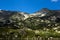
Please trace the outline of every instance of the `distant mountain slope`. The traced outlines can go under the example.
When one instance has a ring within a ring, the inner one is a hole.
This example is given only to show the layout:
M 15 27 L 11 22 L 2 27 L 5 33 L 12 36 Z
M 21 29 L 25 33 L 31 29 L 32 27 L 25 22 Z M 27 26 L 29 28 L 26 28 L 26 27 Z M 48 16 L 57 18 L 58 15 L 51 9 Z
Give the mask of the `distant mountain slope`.
M 38 28 L 42 28 L 40 26 L 42 26 L 42 23 L 43 25 L 45 24 L 47 26 L 46 23 L 51 23 L 52 22 L 52 23 L 57 23 L 60 22 L 60 10 L 49 10 L 49 9 L 43 8 L 43 9 L 33 13 L 33 14 L 30 14 L 25 12 L 19 12 L 19 11 L 7 11 L 7 10 L 0 10 L 0 27 L 9 26 L 9 27 L 17 27 L 18 28 L 26 26 L 25 27 L 29 27 L 29 28 L 31 27 L 34 28 L 34 29 L 37 28 L 38 29 Z M 35 28 L 31 26 L 35 26 Z M 37 28 L 38 25 L 38 28 Z M 41 25 L 39 26 L 39 25 Z M 43 23 L 44 23 L 44 24 Z M 55 25 L 55 24 L 54 24 Z

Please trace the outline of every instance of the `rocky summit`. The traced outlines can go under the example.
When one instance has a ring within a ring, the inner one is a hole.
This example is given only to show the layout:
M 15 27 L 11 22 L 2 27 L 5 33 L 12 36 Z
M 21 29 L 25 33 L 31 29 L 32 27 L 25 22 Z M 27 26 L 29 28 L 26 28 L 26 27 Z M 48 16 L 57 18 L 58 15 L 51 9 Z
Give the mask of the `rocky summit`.
M 30 14 L 30 13 L 18 11 L 14 11 L 4 10 L 0 10 L 0 27 L 4 27 L 13 28 L 17 28 L 26 27 L 34 29 L 33 28 L 35 29 L 39 29 L 45 27 L 42 25 L 44 25 L 48 28 L 52 27 L 50 28 L 54 27 L 52 26 L 56 27 L 59 25 L 60 19 L 60 10 L 50 10 L 46 8 L 44 8 L 36 12 Z M 52 24 L 53 24 L 54 25 L 52 25 Z M 33 26 L 34 27 L 32 27 L 32 26 Z

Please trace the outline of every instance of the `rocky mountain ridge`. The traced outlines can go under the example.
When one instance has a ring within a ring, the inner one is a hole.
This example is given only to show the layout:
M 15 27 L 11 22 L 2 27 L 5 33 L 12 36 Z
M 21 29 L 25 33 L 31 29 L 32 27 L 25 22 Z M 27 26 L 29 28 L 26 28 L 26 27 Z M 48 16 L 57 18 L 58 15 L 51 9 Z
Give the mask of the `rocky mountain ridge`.
M 39 23 L 45 23 L 45 24 L 50 22 L 51 24 L 51 22 L 55 23 L 60 22 L 60 10 L 50 10 L 45 8 L 41 10 L 33 13 L 31 14 L 29 14 L 25 12 L 12 11 L 2 10 L 0 10 L 0 25 L 1 27 L 6 26 L 13 26 L 11 27 L 15 26 L 13 27 L 18 27 L 18 28 L 22 26 L 24 27 L 25 26 L 30 28 L 31 26 L 36 26 L 34 27 L 38 26 L 38 28 L 36 29 L 41 28 L 39 25 L 43 26 Z M 33 24 L 34 24 L 35 25 L 33 25 Z M 54 23 L 54 25 L 55 25 L 55 24 Z
M 60 16 L 60 10 L 51 10 L 44 8 L 43 9 L 34 13 L 29 14 L 29 13 L 24 12 L 14 11 L 4 10 L 0 10 L 0 18 L 3 18 L 1 17 L 6 18 L 7 17 L 8 18 L 10 16 L 17 14 L 24 16 L 24 20 L 25 19 L 29 17 L 38 17 L 49 16 L 55 14 L 55 16 L 58 16 L 56 17 Z

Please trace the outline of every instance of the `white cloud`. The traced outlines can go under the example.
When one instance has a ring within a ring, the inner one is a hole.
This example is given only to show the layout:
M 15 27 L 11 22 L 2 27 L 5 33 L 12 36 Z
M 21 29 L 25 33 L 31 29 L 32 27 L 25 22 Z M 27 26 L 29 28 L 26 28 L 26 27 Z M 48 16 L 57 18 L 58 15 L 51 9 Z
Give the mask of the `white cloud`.
M 58 2 L 58 0 L 50 0 L 53 2 Z

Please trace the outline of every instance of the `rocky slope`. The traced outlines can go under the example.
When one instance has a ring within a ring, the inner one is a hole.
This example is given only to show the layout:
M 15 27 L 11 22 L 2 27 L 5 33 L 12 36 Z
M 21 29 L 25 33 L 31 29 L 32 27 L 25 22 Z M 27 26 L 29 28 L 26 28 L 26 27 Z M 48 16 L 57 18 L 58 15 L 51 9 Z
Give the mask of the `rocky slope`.
M 50 38 L 51 39 L 51 38 L 60 38 L 60 10 L 50 10 L 45 8 L 43 9 L 33 13 L 31 14 L 25 12 L 19 12 L 19 11 L 7 11 L 7 10 L 0 10 L 0 38 L 4 38 L 2 40 L 5 40 L 6 39 L 7 40 L 7 37 L 9 40 L 24 40 L 24 38 L 27 38 L 28 36 L 29 40 L 30 40 L 30 38 L 35 37 L 36 38 L 38 37 L 38 40 L 40 36 L 42 39 L 45 38 L 47 40 L 47 38 Z M 35 40 L 34 38 L 33 39 Z M 21 38 L 23 38 L 21 39 Z M 26 39 L 25 39 L 26 40 Z
M 44 25 L 44 22 L 46 26 L 46 22 L 48 24 L 52 22 L 55 23 L 60 22 L 60 10 L 51 10 L 44 8 L 43 9 L 38 11 L 31 14 L 25 12 L 13 11 L 1 10 L 0 11 L 0 27 L 8 26 L 15 27 L 20 28 L 18 27 L 25 26 L 30 28 L 31 26 L 35 26 L 36 27 L 39 26 L 37 29 L 42 27 L 39 27 L 43 25 L 42 24 Z M 34 24 L 35 25 L 33 25 L 33 24 Z M 51 23 L 51 25 L 52 25 L 52 24 Z M 54 23 L 54 25 L 55 25 L 55 24 Z M 34 28 L 34 27 L 33 27 L 33 28 Z

